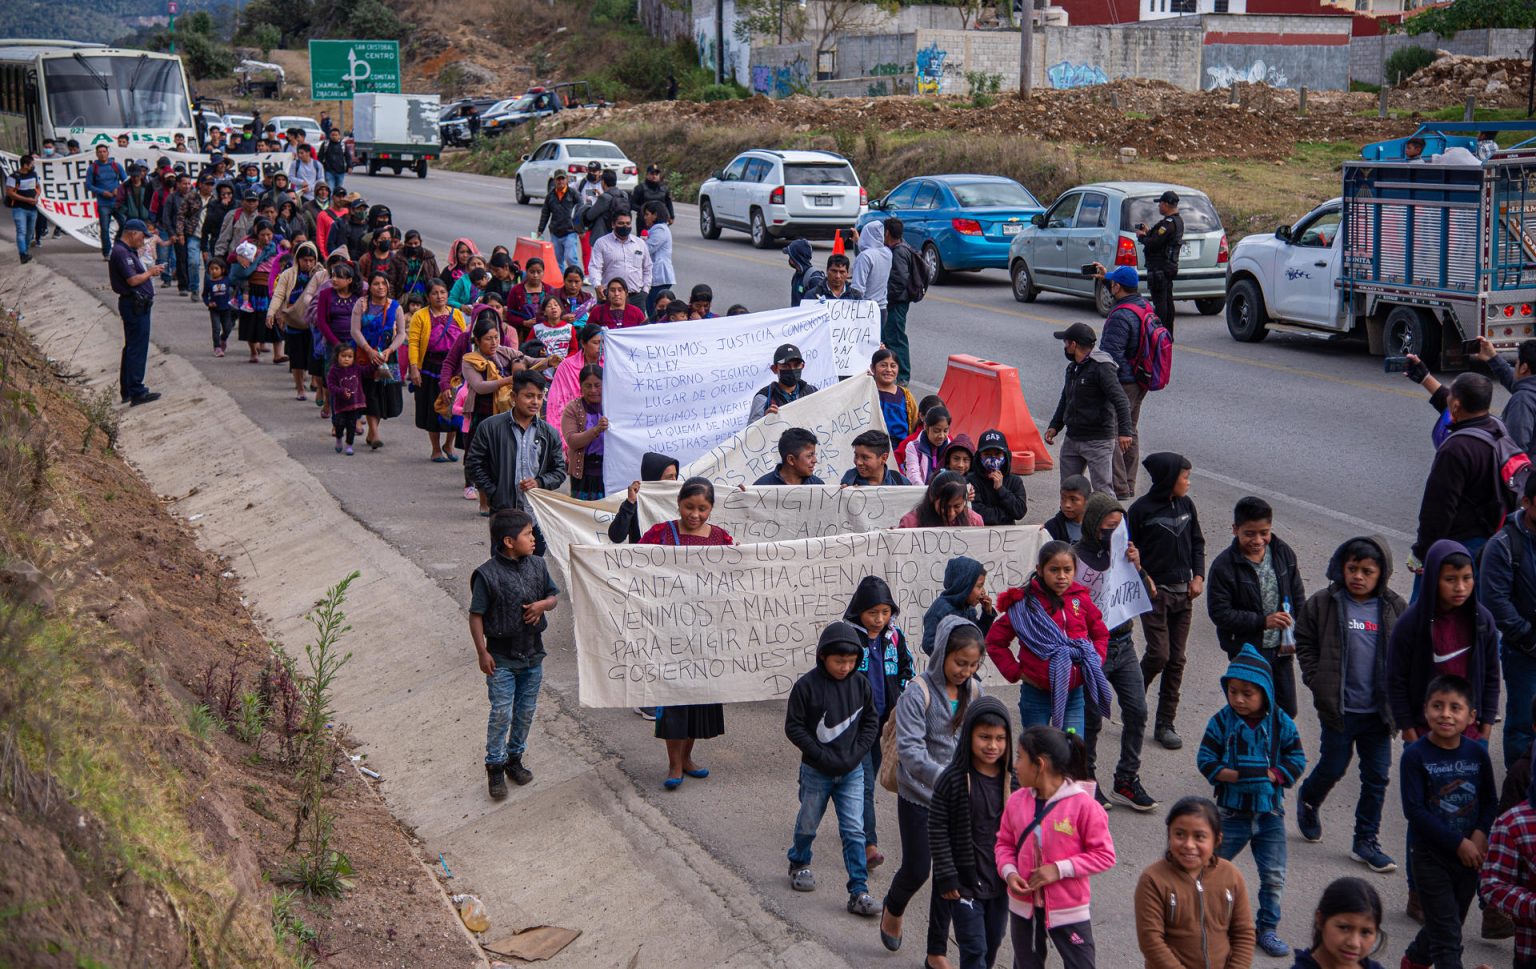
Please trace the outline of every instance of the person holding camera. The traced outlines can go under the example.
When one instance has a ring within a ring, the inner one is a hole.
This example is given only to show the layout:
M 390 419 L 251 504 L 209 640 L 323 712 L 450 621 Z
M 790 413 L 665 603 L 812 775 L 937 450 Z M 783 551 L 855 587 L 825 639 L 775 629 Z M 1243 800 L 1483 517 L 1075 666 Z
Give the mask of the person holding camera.
M 1123 427 L 1121 434 L 1131 438 L 1131 444 L 1113 453 L 1113 480 L 1115 497 L 1122 502 L 1134 499 L 1139 455 L 1138 427 L 1141 406 L 1148 391 L 1138 383 L 1131 359 L 1140 341 L 1142 316 L 1153 309 L 1139 293 L 1139 278 L 1135 267 L 1119 266 L 1112 271 L 1096 262 L 1081 268 L 1101 279 L 1114 300 L 1113 307 L 1103 323 L 1100 348 L 1115 364 L 1120 385 L 1130 405 L 1130 422 L 1128 433 Z
M 1169 190 L 1162 193 L 1158 200 L 1159 221 L 1149 229 L 1145 223 L 1138 223 L 1134 229 L 1142 243 L 1151 301 L 1159 318 L 1171 334 L 1174 330 L 1174 309 L 1173 282 L 1178 272 L 1178 262 L 1184 234 L 1184 223 L 1178 211 L 1180 199 L 1175 192 Z
M 161 394 L 150 391 L 144 383 L 151 328 L 151 315 L 155 292 L 152 280 L 164 271 L 165 265 L 158 264 L 145 268 L 138 251 L 143 246 L 147 227 L 141 219 L 130 219 L 125 222 L 109 254 L 109 276 L 111 288 L 118 296 L 118 307 L 124 329 L 124 346 L 121 357 L 119 389 L 122 401 L 134 406 L 158 400 Z

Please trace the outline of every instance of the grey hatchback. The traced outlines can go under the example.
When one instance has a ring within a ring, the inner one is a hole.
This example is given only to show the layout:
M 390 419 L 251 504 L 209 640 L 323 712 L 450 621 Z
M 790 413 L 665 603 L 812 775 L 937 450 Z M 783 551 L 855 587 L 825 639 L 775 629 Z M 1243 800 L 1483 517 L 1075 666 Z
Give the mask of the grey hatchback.
M 1008 267 L 1016 300 L 1032 303 L 1042 290 L 1093 299 L 1100 313 L 1107 314 L 1113 302 L 1106 288 L 1081 268 L 1096 261 L 1112 269 L 1118 265 L 1137 266 L 1142 274 L 1142 289 L 1146 291 L 1144 258 L 1134 230 L 1138 224 L 1151 225 L 1158 220 L 1157 198 L 1170 188 L 1180 196 L 1179 212 L 1186 226 L 1173 293 L 1178 300 L 1194 300 L 1201 315 L 1214 315 L 1224 308 L 1229 245 L 1218 215 L 1206 194 L 1186 186 L 1149 182 L 1102 182 L 1075 187 L 1062 194 L 1043 215 L 1038 215 L 1011 242 Z

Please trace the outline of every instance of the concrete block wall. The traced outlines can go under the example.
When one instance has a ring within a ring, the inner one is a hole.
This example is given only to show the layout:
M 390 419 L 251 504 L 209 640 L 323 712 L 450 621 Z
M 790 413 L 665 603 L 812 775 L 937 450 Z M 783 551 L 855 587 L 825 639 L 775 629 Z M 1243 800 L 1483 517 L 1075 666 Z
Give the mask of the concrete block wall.
M 1207 15 L 1199 18 L 1203 23 L 1200 86 L 1206 89 L 1225 87 L 1238 82 L 1263 82 L 1275 87 L 1293 88 L 1305 85 L 1314 90 L 1345 90 L 1349 82 L 1351 18 L 1347 16 L 1321 16 Z
M 1035 60 L 1035 82 L 1038 86 L 1066 89 L 1131 77 L 1160 80 L 1184 89 L 1198 89 L 1201 52 L 1201 32 L 1197 18 L 1175 18 L 1134 25 L 1048 28 L 1041 32 Z
M 1431 51 L 1444 50 L 1456 55 L 1514 57 L 1529 58 L 1532 39 L 1529 30 L 1464 30 L 1449 39 L 1430 33 L 1415 36 L 1398 34 L 1370 37 L 1355 37 L 1350 40 L 1350 79 L 1372 84 L 1381 84 L 1383 61 L 1397 50 L 1406 47 L 1419 46 Z

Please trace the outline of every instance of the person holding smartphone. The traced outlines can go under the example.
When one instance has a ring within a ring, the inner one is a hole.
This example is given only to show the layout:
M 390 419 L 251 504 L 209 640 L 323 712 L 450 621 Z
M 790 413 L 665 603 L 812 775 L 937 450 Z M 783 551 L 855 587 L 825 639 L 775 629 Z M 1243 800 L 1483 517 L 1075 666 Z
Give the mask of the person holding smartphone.
M 119 388 L 122 401 L 136 406 L 157 400 L 162 395 L 150 391 L 144 382 L 152 322 L 151 317 L 155 293 L 152 280 L 164 271 L 165 266 L 159 263 L 145 268 L 138 252 L 144 242 L 147 226 L 141 219 L 130 219 L 125 222 L 109 254 L 109 276 L 111 288 L 118 296 L 118 307 L 124 328 L 124 346 L 121 358 Z

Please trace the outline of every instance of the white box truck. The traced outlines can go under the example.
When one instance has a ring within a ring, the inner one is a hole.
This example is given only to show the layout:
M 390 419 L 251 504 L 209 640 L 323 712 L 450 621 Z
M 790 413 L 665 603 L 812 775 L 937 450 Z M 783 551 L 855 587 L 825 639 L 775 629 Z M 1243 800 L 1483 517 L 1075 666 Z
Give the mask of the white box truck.
M 354 97 L 354 165 L 365 165 L 369 176 L 377 175 L 381 168 L 389 168 L 397 175 L 413 169 L 419 178 L 427 177 L 429 161 L 440 158 L 441 147 L 438 123 L 440 100 L 439 95 L 362 93 Z

